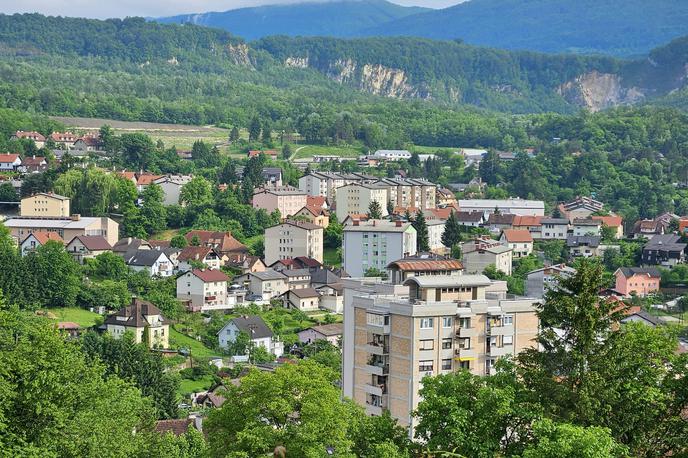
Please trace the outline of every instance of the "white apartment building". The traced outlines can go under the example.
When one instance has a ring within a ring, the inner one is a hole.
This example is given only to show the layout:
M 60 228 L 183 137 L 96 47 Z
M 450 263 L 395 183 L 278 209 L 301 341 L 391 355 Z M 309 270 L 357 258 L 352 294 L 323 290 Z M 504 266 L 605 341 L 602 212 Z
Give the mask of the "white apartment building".
M 516 354 L 526 348 L 536 345 L 534 340 L 538 331 L 538 321 L 532 299 L 503 299 L 487 292 L 492 282 L 484 275 L 454 275 L 409 277 L 402 286 L 371 283 L 362 279 L 344 279 L 344 308 L 343 361 L 342 379 L 344 395 L 353 399 L 364 408 L 369 415 L 381 415 L 386 410 L 403 426 L 413 429 L 414 423 L 411 413 L 420 403 L 419 391 L 423 377 L 443 374 L 465 369 L 477 375 L 490 375 L 498 358 Z
M 342 247 L 343 267 L 346 272 L 353 277 L 363 277 L 368 269 L 373 268 L 384 271 L 391 262 L 409 256 L 416 254 L 417 236 L 416 230 L 411 224 L 398 221 L 392 222 L 384 220 L 370 220 L 363 222 L 355 221 L 351 224 L 345 226 L 343 230 L 343 242 Z
M 301 256 L 308 257 L 315 259 L 322 264 L 323 260 L 323 249 L 324 231 L 322 227 L 311 223 L 299 221 L 286 220 L 284 223 L 265 229 L 264 256 L 266 265 L 270 265 L 279 260 L 293 258 Z
M 353 215 L 368 214 L 370 203 L 376 201 L 380 204 L 381 212 L 383 217 L 388 215 L 387 208 L 387 203 L 389 199 L 389 190 L 387 185 L 376 183 L 355 183 L 340 187 L 337 191 L 336 198 L 336 214 L 340 222 L 343 222 L 348 216 Z
M 502 200 L 481 199 L 459 200 L 459 207 L 460 211 L 474 212 L 479 211 L 487 214 L 492 213 L 497 209 L 503 214 L 511 214 L 525 216 L 544 216 L 545 212 L 544 201 L 527 200 L 516 198 Z
M 199 311 L 220 310 L 228 307 L 228 301 L 227 286 L 229 278 L 225 273 L 220 270 L 204 269 L 193 269 L 178 277 L 176 281 L 176 285 L 177 299 L 184 301 L 189 301 L 189 311 Z
M 375 181 L 377 178 L 363 174 L 356 173 L 323 172 L 317 171 L 313 171 L 299 179 L 299 190 L 311 196 L 320 196 L 325 197 L 331 202 L 335 202 L 337 189 L 343 186 L 354 183 Z
M 167 206 L 180 204 L 181 188 L 191 181 L 193 177 L 189 175 L 172 175 L 168 176 L 164 176 L 153 181 L 160 186 L 163 192 L 164 198 L 163 203 Z

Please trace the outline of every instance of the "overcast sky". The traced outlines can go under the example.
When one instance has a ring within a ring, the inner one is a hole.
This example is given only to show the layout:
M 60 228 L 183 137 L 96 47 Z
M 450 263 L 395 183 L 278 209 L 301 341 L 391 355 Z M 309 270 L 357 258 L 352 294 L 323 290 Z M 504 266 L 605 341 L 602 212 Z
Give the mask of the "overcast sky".
M 107 0 L 0 0 L 0 13 L 37 12 L 48 15 L 56 15 L 100 18 L 134 16 L 158 17 L 184 13 L 191 13 L 213 11 L 223 11 L 242 7 L 281 3 L 298 3 L 303 0 L 119 0 L 115 1 Z M 449 6 L 462 0 L 390 0 L 396 3 L 406 5 L 414 5 L 437 8 Z

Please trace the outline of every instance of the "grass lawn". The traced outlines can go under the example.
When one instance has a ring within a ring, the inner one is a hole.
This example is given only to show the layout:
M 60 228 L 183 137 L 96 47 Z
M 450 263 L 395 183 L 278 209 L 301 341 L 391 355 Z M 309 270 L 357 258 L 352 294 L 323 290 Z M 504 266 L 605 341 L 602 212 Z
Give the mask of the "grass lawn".
M 298 151 L 293 155 L 293 159 L 300 159 L 309 158 L 315 155 L 334 155 L 344 157 L 356 158 L 362 154 L 360 147 L 352 146 L 337 146 L 315 145 L 306 145 L 292 144 L 292 151 Z
M 73 308 L 59 308 L 47 310 L 48 316 L 55 321 L 61 322 L 64 321 L 76 323 L 83 327 L 90 327 L 96 324 L 96 318 L 100 317 L 100 315 L 81 308 L 71 307 Z
M 170 240 L 176 235 L 179 233 L 179 229 L 167 229 L 167 230 L 157 233 L 152 237 L 152 240 Z
M 204 391 L 210 388 L 213 382 L 213 378 L 211 375 L 207 375 L 198 380 L 181 379 L 178 393 L 183 396 L 189 395 L 189 394 L 197 392 Z
M 442 152 L 455 152 L 460 150 L 461 148 L 438 147 L 432 146 L 425 146 L 415 145 L 409 149 L 412 152 L 416 152 L 420 154 L 428 154 Z
M 192 357 L 197 358 L 207 358 L 215 356 L 220 356 L 215 351 L 208 348 L 198 341 L 179 332 L 173 328 L 170 328 L 170 337 L 169 342 L 171 348 L 190 348 Z
M 341 257 L 337 252 L 337 248 L 324 248 L 323 253 L 323 261 L 325 265 L 335 267 L 341 267 Z

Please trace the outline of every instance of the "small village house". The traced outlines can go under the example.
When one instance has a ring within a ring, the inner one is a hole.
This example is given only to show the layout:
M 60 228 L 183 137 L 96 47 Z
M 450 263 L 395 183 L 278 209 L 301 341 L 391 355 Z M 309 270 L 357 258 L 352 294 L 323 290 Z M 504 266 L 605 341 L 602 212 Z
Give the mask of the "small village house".
M 310 288 L 301 288 L 291 289 L 282 295 L 287 308 L 296 309 L 305 312 L 315 311 L 319 310 L 319 303 L 320 295 L 317 290 Z
M 659 291 L 660 286 L 661 274 L 657 268 L 622 267 L 615 271 L 615 290 L 626 296 L 636 295 L 637 296 L 645 296 Z
M 21 243 L 20 246 L 20 251 L 22 256 L 25 256 L 29 253 L 34 251 L 38 248 L 45 245 L 49 241 L 54 241 L 63 245 L 64 241 L 58 234 L 54 232 L 37 232 L 29 234 Z
M 516 259 L 529 256 L 533 250 L 533 239 L 531 234 L 528 230 L 522 229 L 505 229 L 500 238 L 501 243 L 513 250 L 513 257 Z
M 105 330 L 116 339 L 120 339 L 125 333 L 129 332 L 133 334 L 135 343 L 146 342 L 150 348 L 169 348 L 169 325 L 167 320 L 163 317 L 161 312 L 156 306 L 149 302 L 133 297 L 131 305 L 123 308 L 114 314 L 107 317 L 104 323 Z
M 322 325 L 314 326 L 299 332 L 298 335 L 300 343 L 308 344 L 313 343 L 318 340 L 324 340 L 336 346 L 340 346 L 340 342 L 343 334 L 343 323 L 333 323 Z
M 284 353 L 283 342 L 279 341 L 261 317 L 257 316 L 241 316 L 231 320 L 218 332 L 219 346 L 226 349 L 230 344 L 235 342 L 241 333 L 246 334 L 254 347 L 262 347 L 275 356 L 280 357 Z
M 92 258 L 100 254 L 111 251 L 112 247 L 104 237 L 100 236 L 89 236 L 82 235 L 74 237 L 67 245 L 66 249 L 74 258 L 78 263 L 83 264 L 85 259 Z

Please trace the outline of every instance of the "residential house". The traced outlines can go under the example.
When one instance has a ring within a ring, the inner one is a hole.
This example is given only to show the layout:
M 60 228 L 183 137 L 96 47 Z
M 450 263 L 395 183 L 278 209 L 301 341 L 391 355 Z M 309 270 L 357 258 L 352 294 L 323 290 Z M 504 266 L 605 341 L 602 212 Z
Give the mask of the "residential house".
M 465 166 L 468 167 L 474 166 L 477 168 L 482 160 L 487 154 L 487 151 L 483 149 L 465 148 L 461 148 L 458 152 L 464 159 Z
M 313 207 L 307 205 L 297 212 L 294 216 L 299 219 L 305 220 L 313 224 L 320 226 L 324 229 L 328 228 L 329 222 L 329 213 L 327 210 L 317 207 Z
M 540 239 L 545 240 L 566 240 L 568 233 L 568 228 L 569 220 L 565 218 L 543 218 L 540 220 L 541 224 L 541 228 Z
M 601 221 L 589 218 L 574 218 L 572 222 L 572 233 L 574 236 L 597 235 L 601 235 Z
M 146 342 L 150 348 L 168 348 L 169 344 L 169 325 L 159 309 L 151 303 L 134 297 L 130 306 L 124 307 L 114 314 L 107 317 L 104 322 L 104 326 L 107 332 L 116 339 L 120 339 L 126 332 L 131 332 L 136 343 Z
M 558 264 L 537 269 L 528 273 L 526 280 L 526 296 L 528 297 L 542 299 L 549 288 L 550 288 L 558 283 L 559 279 L 568 277 L 573 275 L 577 272 L 575 269 L 564 264 Z
M 320 295 L 320 308 L 336 314 L 342 314 L 344 305 L 343 288 L 340 283 L 334 283 L 330 284 L 326 284 L 315 287 Z
M 71 132 L 53 132 L 49 137 L 57 146 L 62 146 L 64 150 L 70 150 L 79 137 Z
M 406 160 L 410 159 L 412 155 L 409 151 L 405 150 L 376 150 L 372 157 L 377 160 L 393 161 Z
M 147 249 L 139 249 L 132 251 L 128 251 L 125 255 L 124 259 L 126 264 L 135 271 L 146 271 L 150 277 L 168 277 L 173 275 L 174 271 L 174 265 L 167 255 L 163 251 Z
M 248 335 L 250 341 L 254 347 L 260 346 L 266 349 L 270 353 L 277 357 L 281 357 L 284 351 L 282 342 L 277 339 L 262 318 L 258 316 L 241 316 L 231 320 L 218 332 L 219 346 L 226 349 L 231 343 L 235 342 L 241 333 Z
M 265 264 L 270 265 L 279 259 L 293 258 L 299 256 L 303 256 L 313 258 L 319 262 L 323 262 L 323 250 L 324 232 L 322 227 L 308 222 L 287 220 L 282 223 L 266 229 L 265 234 L 264 250 L 265 256 Z
M 497 209 L 499 213 L 506 214 L 540 216 L 544 216 L 545 205 L 543 201 L 527 200 L 516 198 L 497 200 L 485 199 L 469 199 L 459 200 L 459 207 L 461 211 L 479 211 L 485 214 L 493 213 Z
M 247 275 L 248 277 L 249 284 L 248 288 L 253 295 L 258 297 L 262 300 L 268 301 L 281 295 L 288 291 L 288 279 L 286 275 L 271 269 L 266 269 L 265 271 L 257 272 L 252 272 Z
M 343 323 L 333 323 L 322 325 L 314 326 L 299 332 L 298 335 L 300 343 L 308 344 L 313 343 L 318 340 L 325 340 L 339 348 L 344 328 Z
M 167 206 L 180 204 L 181 189 L 191 181 L 193 177 L 189 175 L 170 175 L 157 178 L 152 182 L 161 187 L 163 194 L 163 204 Z
M 680 226 L 680 221 L 677 215 L 669 213 L 665 213 L 653 219 L 647 219 L 638 221 L 634 224 L 633 235 L 634 238 L 645 238 L 650 239 L 656 235 L 661 235 L 671 233 L 670 226 L 674 220 L 679 220 L 679 224 Z
M 136 186 L 139 193 L 141 193 L 150 185 L 165 177 L 161 175 L 157 175 L 150 173 L 136 173 Z
M 26 256 L 29 253 L 34 251 L 38 248 L 45 245 L 49 241 L 54 241 L 64 245 L 63 239 L 55 232 L 37 232 L 29 234 L 21 243 L 20 246 L 20 252 L 22 256 Z
M 432 253 L 420 253 L 413 256 L 408 256 L 390 263 L 387 268 L 389 279 L 392 284 L 403 284 L 406 280 L 412 276 L 443 276 L 460 275 L 464 272 L 464 267 L 461 261 Z
M 228 303 L 228 286 L 229 278 L 225 273 L 220 270 L 212 269 L 192 269 L 177 277 L 176 282 L 176 291 L 177 299 L 184 301 L 188 301 L 188 309 L 191 311 L 199 311 L 220 310 L 230 308 L 236 305 Z
M 307 194 L 294 187 L 288 186 L 275 187 L 259 188 L 253 193 L 252 204 L 253 208 L 265 210 L 268 214 L 278 210 L 282 218 L 284 218 L 295 215 L 301 209 L 306 206 L 307 200 Z
M 19 169 L 22 164 L 22 160 L 18 154 L 0 154 L 0 172 L 15 171 Z
M 20 216 L 25 217 L 39 217 L 43 218 L 50 217 L 70 217 L 70 198 L 56 194 L 51 193 L 38 193 L 28 197 L 21 199 L 20 210 Z
M 688 244 L 680 242 L 680 237 L 673 234 L 654 235 L 643 247 L 641 258 L 642 265 L 658 265 L 666 267 L 672 267 L 678 264 L 684 263 L 686 259 L 686 248 Z
M 617 239 L 622 239 L 624 236 L 623 220 L 621 216 L 613 215 L 609 215 L 605 216 L 591 216 L 592 219 L 600 222 L 602 227 L 607 227 L 614 230 L 614 237 Z
M 502 272 L 507 275 L 511 275 L 513 258 L 513 249 L 497 241 L 487 238 L 477 238 L 462 244 L 463 262 L 467 273 L 471 274 L 482 273 L 489 265 L 494 265 L 497 270 Z
M 616 279 L 615 284 L 615 290 L 625 296 L 629 296 L 633 295 L 640 296 L 645 296 L 659 291 L 660 285 L 661 275 L 658 269 L 653 267 L 648 268 L 628 267 L 623 267 L 616 270 L 614 274 Z
M 408 288 L 408 297 L 393 293 L 387 285 L 368 285 L 362 280 L 345 280 L 346 302 L 344 316 L 342 375 L 343 395 L 362 406 L 368 415 L 381 415 L 387 410 L 402 426 L 413 429 L 415 422 L 411 412 L 416 409 L 421 399 L 419 392 L 424 377 L 467 370 L 476 375 L 492 375 L 496 361 L 503 356 L 516 355 L 523 350 L 537 347 L 536 337 L 540 326 L 532 299 L 489 299 L 486 291 L 492 283 L 485 275 L 465 275 L 447 277 L 437 276 L 410 277 L 403 286 Z
M 319 309 L 320 294 L 314 288 L 298 288 L 296 289 L 291 289 L 283 294 L 284 301 L 286 307 L 299 310 L 303 312 L 316 311 Z
M 275 160 L 279 158 L 279 152 L 276 150 L 250 150 L 247 155 L 248 159 L 255 157 L 256 157 L 262 154 L 270 158 L 271 159 Z
M 297 256 L 292 259 L 293 262 L 291 268 L 296 269 L 307 269 L 311 270 L 316 269 L 321 269 L 323 265 L 322 263 L 313 258 L 304 256 Z
M 74 258 L 78 263 L 83 264 L 85 259 L 93 258 L 98 255 L 112 250 L 112 246 L 108 242 L 103 236 L 92 236 L 80 235 L 75 237 L 67 244 L 66 249 Z
M 287 277 L 288 288 L 289 290 L 309 288 L 311 287 L 311 273 L 309 269 L 300 268 L 296 269 L 285 269 L 280 272 Z
M 517 215 L 514 219 L 512 224 L 512 228 L 518 230 L 527 230 L 531 235 L 533 239 L 540 239 L 542 234 L 542 225 L 541 220 L 544 218 L 540 216 L 525 216 Z
M 485 222 L 485 216 L 483 212 L 476 211 L 476 212 L 458 211 L 454 213 L 458 223 L 463 226 L 470 227 L 481 227 Z
M 74 339 L 79 337 L 84 329 L 84 328 L 77 323 L 73 322 L 57 322 L 57 328 L 60 332 L 64 334 L 70 338 Z
M 71 149 L 77 153 L 84 154 L 95 152 L 99 150 L 102 144 L 101 138 L 97 135 L 92 134 L 90 135 L 85 135 L 75 141 Z
M 148 242 L 144 240 L 130 237 L 126 237 L 116 241 L 112 248 L 113 253 L 114 253 L 125 258 L 127 253 L 136 251 L 137 250 L 149 250 L 153 249 L 152 245 Z
M 491 213 L 488 217 L 487 221 L 485 225 L 490 232 L 496 233 L 500 233 L 504 230 L 513 228 L 513 224 L 515 219 L 517 215 L 513 214 Z
M 559 211 L 562 216 L 572 222 L 576 219 L 583 219 L 588 218 L 593 214 L 604 210 L 604 204 L 590 197 L 579 197 L 569 202 L 563 203 L 558 206 Z
M 223 264 L 220 254 L 215 251 L 215 249 L 207 246 L 187 246 L 180 251 L 177 257 L 179 271 L 187 271 L 199 267 L 197 264 L 200 263 L 204 264 L 209 269 L 219 269 Z
M 45 146 L 46 138 L 41 134 L 37 132 L 33 131 L 16 131 L 14 135 L 11 138 L 11 140 L 20 140 L 24 139 L 28 140 L 32 140 L 37 148 L 40 149 Z
M 17 241 L 22 240 L 31 233 L 40 232 L 55 232 L 64 240 L 70 240 L 79 235 L 85 235 L 94 236 L 99 235 L 104 237 L 110 244 L 114 244 L 118 240 L 119 227 L 118 223 L 107 217 L 82 217 L 79 215 L 73 215 L 70 217 L 53 217 L 49 218 L 33 217 L 14 217 L 6 220 L 3 224 L 9 229 L 12 236 Z
M 242 271 L 242 274 L 245 274 L 253 272 L 260 272 L 264 271 L 268 268 L 259 256 L 247 256 L 244 260 L 238 267 L 240 267 Z
M 358 214 L 364 214 L 368 213 L 371 203 L 375 201 L 380 205 L 381 216 L 387 216 L 387 203 L 390 199 L 387 185 L 376 183 L 364 183 L 362 182 L 345 185 L 337 189 L 336 198 L 336 213 L 340 222 L 344 221 L 349 215 Z
M 601 247 L 601 236 L 587 235 L 577 236 L 573 235 L 569 235 L 566 240 L 566 245 L 569 251 L 570 257 L 583 257 L 600 256 L 604 253 Z
M 261 172 L 261 176 L 268 187 L 279 187 L 283 186 L 283 176 L 282 169 L 278 167 L 264 167 Z M 236 174 L 239 179 L 243 179 L 245 171 L 245 167 L 241 166 L 236 168 Z
M 451 205 L 458 204 L 458 201 L 453 191 L 447 188 L 438 187 L 436 193 L 436 203 L 438 207 L 447 206 Z
M 239 265 L 243 263 L 249 255 L 249 249 L 230 234 L 230 232 L 213 231 L 193 230 L 184 235 L 190 245 L 196 237 L 201 245 L 211 247 L 222 256 L 223 262 L 233 265 Z
M 507 246 L 513 250 L 513 257 L 516 259 L 529 256 L 533 250 L 533 239 L 530 232 L 528 230 L 520 229 L 507 229 L 502 232 L 500 239 L 503 245 Z
M 416 254 L 417 246 L 417 234 L 411 223 L 398 221 L 391 222 L 384 220 L 371 220 L 364 222 L 353 221 L 353 224 L 344 226 L 342 247 L 343 265 L 344 270 L 354 277 L 363 277 L 366 271 L 372 268 L 383 272 L 391 261 Z
M 647 326 L 652 327 L 656 327 L 664 323 L 659 317 L 651 314 L 639 307 L 631 307 L 627 312 L 625 316 L 619 321 L 622 324 L 626 324 L 632 322 L 641 323 Z
M 46 171 L 48 168 L 48 164 L 45 158 L 46 157 L 42 157 L 33 155 L 30 157 L 26 157 L 22 160 L 22 164 L 20 170 L 25 173 L 38 173 Z

